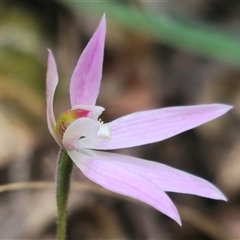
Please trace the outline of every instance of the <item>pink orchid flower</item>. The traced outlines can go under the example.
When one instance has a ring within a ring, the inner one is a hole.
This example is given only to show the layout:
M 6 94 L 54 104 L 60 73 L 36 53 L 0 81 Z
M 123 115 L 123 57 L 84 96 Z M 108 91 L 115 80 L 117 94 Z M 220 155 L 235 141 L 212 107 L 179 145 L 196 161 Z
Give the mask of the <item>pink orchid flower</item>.
M 69 156 L 86 177 L 105 188 L 117 193 L 137 199 L 150 205 L 176 221 L 181 226 L 179 214 L 174 204 L 165 192 L 174 192 L 191 194 L 214 199 L 226 201 L 226 197 L 212 184 L 198 177 L 162 164 L 124 155 L 100 151 L 132 147 L 160 141 L 201 125 L 222 115 L 233 107 L 221 104 L 215 104 L 165 108 L 153 110 L 138 112 L 122 117 L 107 124 L 102 123 L 98 119 L 104 108 L 95 105 L 99 92 L 102 73 L 103 56 L 106 28 L 105 16 L 103 16 L 96 31 L 81 55 L 71 78 L 70 89 L 71 110 L 67 111 L 60 115 L 56 123 L 53 110 L 53 102 L 55 90 L 58 83 L 58 75 L 55 61 L 52 53 L 49 49 L 47 77 L 47 120 L 49 131 L 60 147 L 66 150 Z

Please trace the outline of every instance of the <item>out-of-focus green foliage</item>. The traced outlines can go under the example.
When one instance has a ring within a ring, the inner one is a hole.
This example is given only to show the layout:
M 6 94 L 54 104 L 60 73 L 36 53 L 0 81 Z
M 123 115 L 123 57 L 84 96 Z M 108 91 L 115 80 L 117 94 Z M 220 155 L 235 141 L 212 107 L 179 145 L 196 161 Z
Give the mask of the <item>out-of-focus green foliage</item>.
M 22 8 L 11 5 L 7 5 L 2 2 L 0 4 L 0 90 L 0 97 L 1 103 L 5 102 L 9 109 L 18 109 L 24 119 L 30 120 L 32 116 L 39 118 L 44 117 L 44 112 L 45 108 L 44 104 L 45 92 L 45 62 L 42 62 L 42 56 L 47 53 L 40 22 L 36 15 Z
M 40 54 L 36 50 L 40 49 L 42 45 L 39 28 L 36 18 L 32 18 L 30 14 L 27 14 L 19 9 L 15 9 L 13 8 L 8 11 L 3 11 L 4 7 L 1 11 L 0 20 L 0 30 L 1 34 L 0 39 L 0 76 L 14 79 L 18 80 L 20 84 L 29 84 L 38 91 L 40 90 L 44 91 L 44 81 L 41 85 L 40 79 L 44 78 L 43 71 L 43 65 L 39 62 L 39 58 Z
M 83 1 L 79 2 L 71 1 L 63 1 L 59 0 L 60 2 L 76 12 L 82 9 L 101 14 L 106 13 L 108 19 L 111 19 L 123 25 L 127 28 L 147 34 L 152 37 L 162 41 L 166 44 L 195 53 L 199 55 L 223 61 L 238 66 L 240 65 L 240 39 L 223 32 L 211 26 L 206 25 L 202 23 L 198 23 L 195 21 L 190 24 L 189 23 L 174 19 L 173 17 L 162 14 L 156 14 L 148 12 L 143 12 L 125 5 L 108 2 L 89 2 Z

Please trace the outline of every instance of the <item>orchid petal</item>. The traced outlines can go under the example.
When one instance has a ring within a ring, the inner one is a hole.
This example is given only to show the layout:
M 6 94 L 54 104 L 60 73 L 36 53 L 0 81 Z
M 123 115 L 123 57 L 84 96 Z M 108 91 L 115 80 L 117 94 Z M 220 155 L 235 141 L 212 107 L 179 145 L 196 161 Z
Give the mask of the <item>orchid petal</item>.
M 163 108 L 161 109 L 139 112 L 124 116 L 113 121 L 108 124 L 111 130 L 111 137 L 112 138 L 100 141 L 94 146 L 94 149 L 104 150 L 125 148 L 147 144 L 160 141 L 166 139 L 210 121 L 222 115 L 232 108 L 231 106 L 220 104 L 209 104 L 207 105 Z
M 70 85 L 70 94 L 71 106 L 73 107 L 76 105 L 95 105 L 99 92 L 102 75 L 103 54 L 104 48 L 106 29 L 106 20 L 104 14 L 97 29 L 80 57 L 73 73 Z
M 94 142 L 97 137 L 98 132 L 101 126 L 101 123 L 90 118 L 83 117 L 76 120 L 69 125 L 63 135 L 62 143 L 66 149 L 73 149 L 77 148 L 77 144 L 80 149 L 86 148 L 85 145 L 91 145 L 92 140 Z
M 171 192 L 184 193 L 191 194 L 213 199 L 222 200 L 227 201 L 226 197 L 221 193 L 219 189 L 214 186 L 214 185 L 203 179 L 185 172 L 165 165 L 160 163 L 145 160 L 129 156 L 119 154 L 103 152 L 99 152 L 98 155 L 99 158 L 104 159 L 104 158 L 109 159 L 116 164 L 132 171 L 149 179 L 153 182 L 164 191 Z
M 98 120 L 99 117 L 105 109 L 103 107 L 97 106 L 80 105 L 79 105 L 75 105 L 71 110 L 82 109 L 82 110 L 86 110 L 90 111 L 90 115 L 89 117 L 95 120 Z
M 73 150 L 67 152 L 71 158 L 80 169 L 86 177 L 105 188 L 117 193 L 125 195 L 139 200 L 148 204 L 157 209 L 174 220 L 181 226 L 181 221 L 177 210 L 175 206 L 171 200 L 164 191 L 163 191 L 155 184 L 150 180 L 143 176 L 138 174 L 127 168 L 110 158 L 104 158 L 95 151 L 89 151 L 85 154 Z
M 54 115 L 53 106 L 54 95 L 56 88 L 58 84 L 58 75 L 56 63 L 53 55 L 51 50 L 49 48 L 48 53 L 48 63 L 47 68 L 46 87 L 46 99 L 47 107 L 46 105 L 47 111 L 46 110 L 48 128 L 51 134 L 57 143 L 61 146 L 61 145 L 55 132 L 55 128 L 56 122 Z

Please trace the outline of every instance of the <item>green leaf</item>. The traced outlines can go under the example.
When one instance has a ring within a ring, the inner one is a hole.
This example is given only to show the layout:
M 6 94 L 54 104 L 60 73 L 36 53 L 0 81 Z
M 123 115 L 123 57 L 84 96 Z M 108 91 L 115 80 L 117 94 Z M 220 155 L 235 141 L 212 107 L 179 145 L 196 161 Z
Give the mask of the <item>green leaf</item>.
M 140 11 L 141 10 L 133 9 L 126 5 L 107 2 L 87 2 L 59 1 L 63 4 L 75 12 L 77 12 L 81 9 L 99 14 L 106 13 L 107 18 L 113 20 L 127 28 L 146 34 L 169 45 L 178 49 L 182 49 L 196 54 L 217 60 L 220 60 L 238 66 L 240 65 L 240 39 L 223 32 L 214 27 L 201 23 L 195 21 L 191 23 L 177 20 L 170 16 L 165 15 L 161 13 L 157 15 L 153 13 Z

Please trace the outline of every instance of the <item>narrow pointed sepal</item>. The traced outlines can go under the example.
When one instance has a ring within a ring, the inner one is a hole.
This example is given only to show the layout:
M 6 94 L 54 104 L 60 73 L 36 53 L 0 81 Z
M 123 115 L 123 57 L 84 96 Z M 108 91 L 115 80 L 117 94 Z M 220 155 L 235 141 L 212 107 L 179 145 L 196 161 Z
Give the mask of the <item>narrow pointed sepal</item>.
M 67 152 L 74 162 L 80 169 L 84 175 L 94 182 L 98 184 L 107 189 L 120 194 L 131 197 L 150 205 L 171 218 L 181 225 L 181 222 L 179 214 L 175 206 L 171 200 L 166 193 L 153 182 L 149 179 L 117 163 L 114 159 L 102 157 L 98 152 L 94 151 L 81 151 L 71 150 Z
M 53 55 L 51 50 L 49 48 L 48 51 L 48 61 L 47 68 L 46 87 L 46 108 L 47 122 L 49 130 L 51 134 L 57 143 L 61 146 L 61 145 L 55 132 L 55 129 L 56 121 L 54 116 L 53 105 L 55 91 L 58 84 L 58 75 L 56 63 Z
M 111 129 L 111 138 L 100 142 L 91 148 L 102 150 L 106 150 L 125 148 L 143 145 L 164 140 L 186 131 L 192 129 L 210 121 L 224 114 L 232 108 L 232 106 L 221 104 L 208 104 L 206 105 L 201 105 L 177 107 L 172 107 L 153 110 L 138 112 L 124 116 L 113 121 L 108 124 Z
M 106 23 L 105 14 L 104 14 L 97 29 L 81 55 L 75 68 L 71 79 L 70 88 L 70 96 L 71 106 L 73 107 L 76 105 L 95 105 L 99 92 L 102 75 L 103 57 L 104 48 L 106 31 Z
M 97 152 L 98 158 L 106 159 L 110 159 L 109 161 L 113 162 L 116 164 L 132 171 L 147 178 L 157 185 L 161 190 L 168 192 L 172 192 L 190 194 L 213 199 L 227 201 L 226 197 L 219 189 L 209 182 L 201 178 L 180 170 L 174 168 L 163 164 L 134 157 L 114 153 L 104 152 Z

